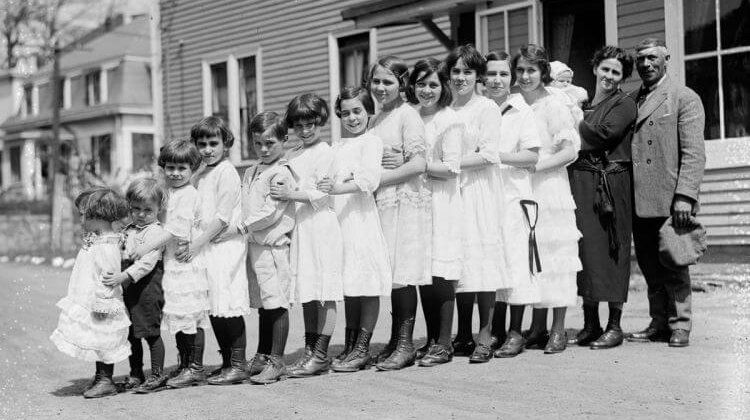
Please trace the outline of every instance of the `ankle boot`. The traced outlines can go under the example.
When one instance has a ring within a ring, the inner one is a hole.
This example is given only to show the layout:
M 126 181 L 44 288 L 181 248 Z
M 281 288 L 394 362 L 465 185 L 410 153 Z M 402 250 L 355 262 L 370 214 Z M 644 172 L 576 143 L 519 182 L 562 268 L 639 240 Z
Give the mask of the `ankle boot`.
M 84 398 L 98 398 L 117 394 L 117 389 L 112 379 L 114 367 L 115 366 L 112 364 L 99 363 L 99 377 L 92 387 L 87 390 L 83 393 Z
M 333 366 L 332 370 L 336 372 L 355 372 L 360 370 L 369 368 L 370 364 L 371 356 L 369 352 L 370 341 L 372 336 L 372 333 L 361 328 L 357 336 L 357 340 L 353 349 L 344 360 Z
M 291 365 L 286 369 L 290 372 L 298 368 L 308 360 L 312 355 L 315 345 L 317 341 L 318 334 L 314 332 L 305 332 L 305 344 L 304 353 Z
M 357 340 L 357 336 L 358 330 L 351 328 L 345 328 L 345 346 L 342 352 L 336 356 L 332 362 L 334 365 L 339 362 L 345 359 L 348 354 L 353 350 Z
M 246 362 L 245 369 L 249 376 L 257 375 L 265 368 L 267 361 L 269 355 L 258 353 L 256 353 L 250 361 Z
M 254 384 L 261 384 L 266 385 L 285 379 L 287 375 L 287 371 L 281 356 L 269 355 L 266 359 L 266 365 L 260 373 L 250 378 L 250 382 Z
M 170 388 L 181 388 L 196 385 L 201 385 L 206 383 L 206 375 L 203 363 L 203 345 L 186 345 L 185 348 L 189 350 L 188 358 L 189 362 L 188 367 L 181 370 L 179 374 L 167 381 L 167 386 Z
M 416 359 L 419 360 L 423 358 L 429 351 L 431 347 L 435 344 L 436 344 L 436 340 L 432 338 L 428 337 L 424 345 L 416 350 Z
M 212 385 L 228 385 L 241 383 L 249 377 L 245 369 L 246 362 L 245 351 L 245 347 L 232 347 L 230 351 L 230 366 L 222 371 L 219 375 L 210 378 L 206 381 Z
M 101 372 L 101 362 L 94 362 L 96 363 L 95 374 L 90 382 L 85 386 L 83 390 L 84 392 L 90 389 L 98 382 Z
M 603 332 L 600 323 L 598 312 L 598 306 L 590 305 L 583 305 L 584 323 L 584 327 L 573 337 L 568 340 L 567 344 L 572 345 L 587 346 L 601 336 Z
M 621 309 L 610 308 L 608 324 L 606 330 L 597 340 L 592 342 L 590 346 L 591 349 L 606 349 L 616 347 L 623 343 L 624 335 L 621 328 L 620 323 L 622 313 Z
M 143 384 L 134 390 L 135 393 L 142 394 L 150 393 L 152 392 L 161 390 L 165 388 L 168 377 L 164 373 L 162 369 L 152 369 L 151 375 L 147 378 Z
M 331 365 L 331 361 L 327 354 L 328 347 L 331 336 L 329 335 L 317 334 L 317 340 L 311 356 L 304 361 L 300 366 L 289 372 L 289 377 L 301 378 L 324 374 L 328 373 Z
M 221 354 L 222 363 L 220 367 L 210 372 L 207 376 L 209 379 L 219 375 L 224 371 L 231 366 L 230 361 L 231 353 L 226 349 L 221 348 L 218 352 Z
M 389 341 L 379 354 L 376 357 L 376 362 L 379 363 L 385 361 L 393 352 L 396 347 L 398 334 L 399 324 L 398 320 L 394 314 L 392 314 L 391 335 Z
M 401 321 L 399 324 L 396 348 L 386 360 L 376 365 L 377 369 L 383 371 L 394 370 L 398 370 L 414 364 L 416 355 L 412 339 L 415 318 L 411 317 Z

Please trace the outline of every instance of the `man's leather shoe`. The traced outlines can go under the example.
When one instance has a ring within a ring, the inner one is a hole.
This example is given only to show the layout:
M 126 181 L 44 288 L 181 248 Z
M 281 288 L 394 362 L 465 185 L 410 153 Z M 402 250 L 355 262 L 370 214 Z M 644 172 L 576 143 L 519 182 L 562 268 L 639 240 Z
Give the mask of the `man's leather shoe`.
M 688 330 L 680 329 L 675 329 L 672 333 L 668 343 L 669 347 L 687 347 L 689 344 L 689 336 L 690 332 Z
M 577 333 L 574 337 L 568 339 L 567 344 L 570 345 L 588 346 L 594 341 L 598 339 L 604 332 L 601 328 L 595 329 L 590 329 L 584 328 Z
M 669 340 L 670 336 L 670 331 L 665 329 L 658 329 L 652 326 L 648 326 L 645 330 L 637 332 L 627 334 L 625 338 L 629 341 L 638 342 L 643 342 L 656 341 L 665 342 Z
M 618 328 L 608 328 L 598 339 L 590 343 L 590 349 L 607 349 L 619 346 L 623 343 L 623 335 L 622 331 Z

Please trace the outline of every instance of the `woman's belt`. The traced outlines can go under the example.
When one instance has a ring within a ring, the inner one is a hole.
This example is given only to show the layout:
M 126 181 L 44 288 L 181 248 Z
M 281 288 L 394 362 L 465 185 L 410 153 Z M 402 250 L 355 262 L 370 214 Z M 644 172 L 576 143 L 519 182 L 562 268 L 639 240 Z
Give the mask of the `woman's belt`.
M 620 246 L 616 226 L 615 202 L 611 190 L 609 182 L 609 175 L 620 173 L 628 171 L 630 167 L 627 163 L 615 162 L 608 162 L 606 156 L 590 155 L 581 157 L 571 165 L 574 170 L 590 172 L 598 174 L 598 183 L 596 189 L 597 197 L 594 204 L 594 209 L 604 223 L 608 232 L 609 252 L 610 256 L 617 261 L 618 259 Z M 592 162 L 592 158 L 597 160 Z

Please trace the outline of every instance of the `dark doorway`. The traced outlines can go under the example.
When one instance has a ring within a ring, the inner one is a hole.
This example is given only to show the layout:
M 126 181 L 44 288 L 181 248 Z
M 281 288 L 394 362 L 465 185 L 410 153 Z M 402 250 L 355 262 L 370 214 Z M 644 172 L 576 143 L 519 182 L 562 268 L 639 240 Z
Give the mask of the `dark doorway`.
M 547 0 L 542 3 L 543 8 L 544 44 L 552 61 L 560 61 L 568 65 L 574 72 L 573 83 L 586 89 L 592 98 L 595 82 L 590 63 L 593 53 L 605 44 L 605 31 L 604 0 Z

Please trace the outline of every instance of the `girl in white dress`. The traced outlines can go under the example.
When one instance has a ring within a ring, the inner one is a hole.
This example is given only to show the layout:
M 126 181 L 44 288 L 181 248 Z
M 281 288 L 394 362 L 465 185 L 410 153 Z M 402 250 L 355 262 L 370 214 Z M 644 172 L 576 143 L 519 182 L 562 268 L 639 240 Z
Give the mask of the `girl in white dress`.
M 461 192 L 463 208 L 463 242 L 464 264 L 456 295 L 458 314 L 458 332 L 453 344 L 457 355 L 470 355 L 470 362 L 480 363 L 489 361 L 492 357 L 491 326 L 497 289 L 511 287 L 510 279 L 505 272 L 504 252 L 502 238 L 503 198 L 504 192 L 499 173 L 501 124 L 500 109 L 493 101 L 477 93 L 476 84 L 486 73 L 486 63 L 484 57 L 471 45 L 459 46 L 446 57 L 445 66 L 450 73 L 451 85 L 454 100 L 452 106 L 466 126 L 461 167 Z M 471 329 L 471 316 L 475 298 L 478 304 L 480 324 L 479 345 L 474 344 Z
M 342 265 L 343 259 L 342 238 L 332 199 L 327 193 L 318 189 L 317 184 L 331 175 L 334 155 L 329 145 L 321 140 L 320 131 L 328 120 L 329 110 L 325 101 L 317 95 L 309 93 L 298 96 L 291 100 L 287 107 L 285 119 L 286 126 L 292 128 L 301 145 L 299 149 L 288 152 L 287 157 L 298 186 L 294 191 L 287 185 L 272 185 L 270 192 L 273 199 L 296 202 L 296 225 L 293 232 L 290 253 L 292 276 L 297 301 L 302 302 L 306 336 L 306 346 L 309 350 L 289 369 L 289 377 L 307 377 L 327 372 L 331 363 L 328 353 L 328 345 L 335 326 L 336 316 L 336 301 L 343 300 Z
M 463 255 L 461 246 L 462 234 L 462 208 L 459 181 L 464 124 L 450 107 L 452 97 L 447 74 L 440 69 L 441 62 L 433 58 L 417 61 L 410 76 L 407 96 L 411 103 L 418 104 L 417 109 L 424 123 L 427 145 L 427 172 L 432 200 L 432 261 L 431 266 L 432 284 L 420 286 L 420 295 L 427 328 L 427 340 L 424 346 L 416 351 L 420 366 L 433 366 L 452 361 L 453 351 L 451 342 L 456 284 L 461 275 Z
M 121 236 L 114 231 L 113 222 L 118 222 L 128 215 L 128 205 L 124 198 L 109 188 L 96 188 L 82 193 L 74 200 L 83 220 L 83 228 L 86 233 L 83 245 L 77 256 L 70 278 L 67 295 L 56 304 L 61 310 L 58 325 L 50 338 L 60 351 L 70 356 L 89 362 L 96 362 L 96 373 L 93 381 L 82 394 L 87 398 L 94 398 L 117 394 L 117 390 L 112 380 L 114 364 L 127 358 L 132 353 L 127 339 L 130 323 L 123 299 L 123 292 L 120 285 L 110 287 L 103 284 L 104 274 L 120 272 L 120 248 Z
M 538 163 L 533 168 L 532 183 L 534 195 L 539 207 L 538 224 L 536 230 L 542 269 L 537 275 L 540 293 L 540 302 L 535 305 L 531 330 L 526 339 L 526 348 L 544 347 L 545 353 L 559 353 L 565 349 L 566 342 L 564 322 L 567 307 L 577 305 L 577 291 L 576 276 L 581 267 L 578 251 L 578 241 L 581 235 L 576 226 L 574 201 L 571 193 L 566 166 L 574 161 L 580 148 L 580 139 L 576 130 L 573 116 L 564 102 L 544 86 L 551 81 L 549 62 L 545 50 L 533 43 L 521 48 L 520 53 L 513 58 L 512 67 L 517 80 L 520 93 L 533 110 L 541 144 Z M 553 321 L 548 339 L 546 326 L 547 310 L 553 307 Z
M 529 167 L 537 162 L 540 143 L 532 110 L 518 93 L 510 95 L 511 77 L 509 58 L 505 52 L 494 52 L 487 53 L 487 74 L 484 81 L 485 95 L 494 101 L 500 107 L 502 118 L 502 126 L 500 150 L 500 172 L 504 187 L 505 212 L 503 222 L 503 235 L 507 272 L 514 281 L 514 288 L 498 289 L 492 328 L 494 357 L 509 357 L 517 355 L 524 348 L 521 327 L 525 305 L 536 303 L 540 300 L 537 280 L 535 279 L 536 267 L 530 265 L 530 254 L 533 262 L 534 250 L 530 243 L 531 228 L 534 224 L 535 209 Z M 506 335 L 506 315 L 508 303 L 511 308 L 510 330 Z
M 223 119 L 216 117 L 206 117 L 191 128 L 191 138 L 201 153 L 205 167 L 195 177 L 194 182 L 201 199 L 201 235 L 191 241 L 184 256 L 188 259 L 196 252 L 205 251 L 211 312 L 210 318 L 222 357 L 222 368 L 209 375 L 208 384 L 221 385 L 239 383 L 246 379 L 246 330 L 243 315 L 250 314 L 248 286 L 246 271 L 246 241 L 241 237 L 234 237 L 219 243 L 210 242 L 222 231 L 239 223 L 241 218 L 241 181 L 236 169 L 227 158 L 235 139 Z
M 346 321 L 346 347 L 333 363 L 333 370 L 339 372 L 353 372 L 367 367 L 370 359 L 369 344 L 378 317 L 380 296 L 391 296 L 391 270 L 387 245 L 383 236 L 377 208 L 373 194 L 380 182 L 383 147 L 381 139 L 366 131 L 369 118 L 374 112 L 374 105 L 368 91 L 361 87 L 343 88 L 336 101 L 335 112 L 341 118 L 342 138 L 333 145 L 334 157 L 332 194 L 343 237 L 343 285 Z
M 401 95 L 408 83 L 408 66 L 397 57 L 387 56 L 378 60 L 369 71 L 367 85 L 380 109 L 378 114 L 370 121 L 371 132 L 382 140 L 385 146 L 382 162 L 384 169 L 376 197 L 383 232 L 388 245 L 392 271 L 392 320 L 391 339 L 379 356 L 376 367 L 380 370 L 396 370 L 413 364 L 415 360 L 415 351 L 412 339 L 417 303 L 416 286 L 431 284 L 431 198 L 423 174 L 426 164 L 425 158 L 426 148 L 424 125 L 417 111 L 404 101 Z
M 203 366 L 203 354 L 205 339 L 204 329 L 211 327 L 209 319 L 209 290 L 204 255 L 197 255 L 190 261 L 180 261 L 177 257 L 179 250 L 192 240 L 200 236 L 201 201 L 198 192 L 190 182 L 192 175 L 200 166 L 202 160 L 199 152 L 193 143 L 188 140 L 181 139 L 168 142 L 160 151 L 158 162 L 164 173 L 168 189 L 164 228 L 148 242 L 140 246 L 135 252 L 135 259 L 141 258 L 154 250 L 165 246 L 164 257 L 164 274 L 162 280 L 165 303 L 163 310 L 162 328 L 175 335 L 180 362 L 177 374 L 166 382 L 170 388 L 180 388 L 192 385 L 205 383 L 206 377 Z

